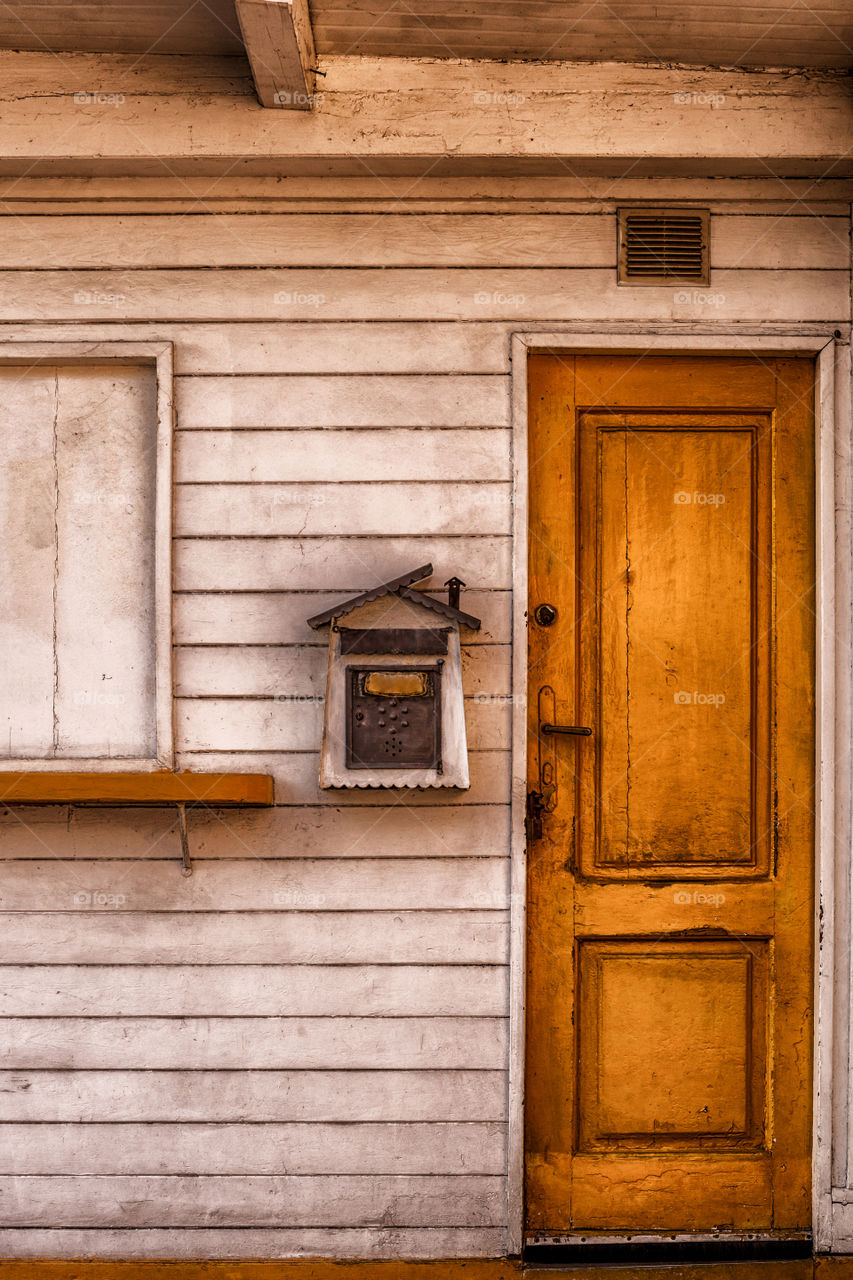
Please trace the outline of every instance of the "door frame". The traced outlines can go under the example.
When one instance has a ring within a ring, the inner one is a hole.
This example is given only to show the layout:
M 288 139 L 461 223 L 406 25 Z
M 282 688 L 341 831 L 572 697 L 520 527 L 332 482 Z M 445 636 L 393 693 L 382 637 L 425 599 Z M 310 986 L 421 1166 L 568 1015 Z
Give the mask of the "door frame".
M 850 976 L 844 970 L 850 933 L 851 803 L 847 773 L 853 729 L 850 610 L 853 590 L 851 555 L 851 497 L 853 493 L 851 457 L 851 367 L 850 328 L 809 325 L 777 326 L 773 332 L 750 333 L 722 326 L 707 334 L 656 325 L 654 334 L 640 328 L 585 331 L 549 328 L 510 334 L 513 477 L 513 517 L 512 818 L 510 892 L 510 989 L 507 1183 L 508 1255 L 521 1253 L 524 1231 L 524 1158 L 526 863 L 524 822 L 527 781 L 528 414 L 527 394 L 528 356 L 538 351 L 569 355 L 606 354 L 805 356 L 815 359 L 816 539 L 817 582 L 816 629 L 815 1014 L 813 1124 L 813 1235 L 815 1252 L 830 1250 L 832 1238 L 832 1187 L 846 1182 Z

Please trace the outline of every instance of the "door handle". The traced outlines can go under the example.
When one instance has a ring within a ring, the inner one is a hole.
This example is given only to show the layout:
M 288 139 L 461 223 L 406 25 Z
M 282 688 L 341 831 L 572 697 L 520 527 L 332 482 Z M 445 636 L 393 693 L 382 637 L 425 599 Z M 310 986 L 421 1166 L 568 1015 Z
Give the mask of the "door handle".
M 589 736 L 593 733 L 591 727 L 571 725 L 563 725 L 548 723 L 542 723 L 540 726 L 540 731 L 545 734 L 556 734 L 578 736 Z
M 528 794 L 527 820 L 527 834 L 530 839 L 539 838 L 542 834 L 544 816 L 554 812 L 558 805 L 559 797 L 558 783 L 559 779 L 558 754 L 556 743 L 548 739 L 558 736 L 587 737 L 592 735 L 592 729 L 588 726 L 559 724 L 555 722 L 557 710 L 555 690 L 549 684 L 540 688 L 537 699 L 537 747 L 538 781 L 535 789 Z

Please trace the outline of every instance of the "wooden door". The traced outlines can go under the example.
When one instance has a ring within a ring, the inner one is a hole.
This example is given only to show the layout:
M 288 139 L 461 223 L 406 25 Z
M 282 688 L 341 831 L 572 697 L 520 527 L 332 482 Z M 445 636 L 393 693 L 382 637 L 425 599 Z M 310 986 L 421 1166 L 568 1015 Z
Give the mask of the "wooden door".
M 535 1232 L 801 1231 L 810 1225 L 814 771 L 814 523 L 813 368 L 807 360 L 535 355 L 530 360 L 531 508 L 530 524 L 529 789 L 535 793 L 528 839 L 527 1224 Z M 589 727 L 590 736 L 548 733 L 541 724 Z

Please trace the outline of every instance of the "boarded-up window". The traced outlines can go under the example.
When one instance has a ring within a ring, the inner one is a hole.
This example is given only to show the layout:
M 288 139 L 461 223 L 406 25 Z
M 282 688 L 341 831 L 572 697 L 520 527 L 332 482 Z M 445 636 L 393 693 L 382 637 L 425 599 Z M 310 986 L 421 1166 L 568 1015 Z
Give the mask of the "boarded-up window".
M 5 759 L 63 760 L 155 758 L 157 751 L 155 617 L 155 474 L 157 462 L 156 374 L 152 365 L 21 365 L 0 367 L 0 513 L 4 550 L 0 589 L 0 754 Z

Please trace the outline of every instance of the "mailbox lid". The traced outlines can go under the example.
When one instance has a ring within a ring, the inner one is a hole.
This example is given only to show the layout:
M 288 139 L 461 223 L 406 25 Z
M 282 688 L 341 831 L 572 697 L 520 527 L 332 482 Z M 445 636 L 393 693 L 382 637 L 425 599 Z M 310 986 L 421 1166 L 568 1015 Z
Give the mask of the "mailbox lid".
M 360 629 L 339 627 L 341 654 L 404 655 L 439 655 L 447 653 L 450 628 L 378 628 Z
M 357 665 L 349 667 L 347 674 L 347 764 L 348 768 L 379 769 L 419 768 L 441 772 L 441 677 L 443 663 L 426 666 Z

